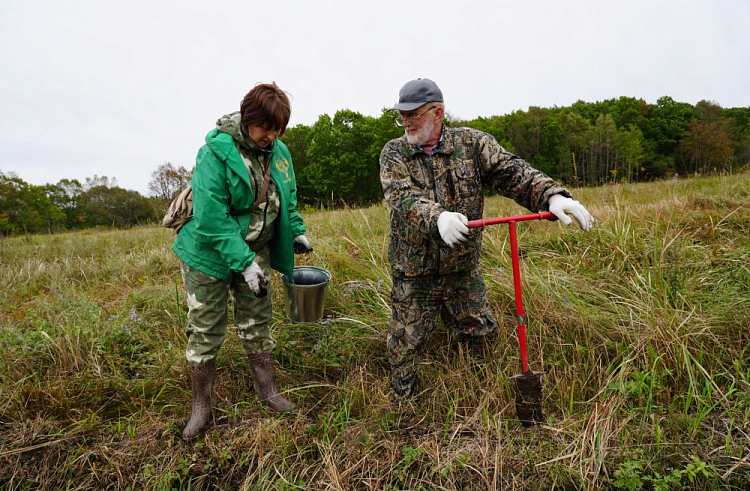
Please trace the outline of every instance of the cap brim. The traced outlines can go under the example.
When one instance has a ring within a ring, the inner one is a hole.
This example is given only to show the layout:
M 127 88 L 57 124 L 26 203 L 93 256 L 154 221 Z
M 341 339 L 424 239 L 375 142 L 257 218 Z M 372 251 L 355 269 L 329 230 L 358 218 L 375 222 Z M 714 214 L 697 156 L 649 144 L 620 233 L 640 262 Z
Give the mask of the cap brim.
M 413 110 L 428 104 L 430 102 L 404 102 L 398 104 L 388 110 L 409 111 Z

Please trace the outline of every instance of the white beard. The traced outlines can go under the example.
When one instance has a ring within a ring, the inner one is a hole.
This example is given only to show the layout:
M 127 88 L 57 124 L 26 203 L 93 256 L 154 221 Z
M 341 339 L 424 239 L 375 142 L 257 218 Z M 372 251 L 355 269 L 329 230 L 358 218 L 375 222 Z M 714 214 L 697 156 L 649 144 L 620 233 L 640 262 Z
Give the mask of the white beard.
M 420 146 L 424 144 L 428 139 L 435 126 L 434 122 L 431 120 L 429 120 L 414 134 L 411 135 L 405 132 L 406 141 L 411 144 Z

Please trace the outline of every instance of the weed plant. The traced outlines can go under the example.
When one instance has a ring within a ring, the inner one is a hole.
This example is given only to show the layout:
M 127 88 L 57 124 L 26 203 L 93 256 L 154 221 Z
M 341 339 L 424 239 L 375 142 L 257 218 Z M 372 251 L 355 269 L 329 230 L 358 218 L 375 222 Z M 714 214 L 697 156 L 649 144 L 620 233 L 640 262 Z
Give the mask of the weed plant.
M 206 436 L 190 443 L 179 438 L 190 411 L 190 376 L 184 353 L 185 298 L 170 232 L 155 226 L 4 239 L 0 248 L 0 489 L 306 490 L 748 489 L 750 485 L 750 173 L 575 190 L 598 221 L 588 234 L 555 222 L 523 222 L 518 225 L 531 368 L 543 372 L 545 424 L 526 429 L 516 419 L 511 375 L 520 371 L 507 225 L 486 227 L 482 260 L 490 301 L 501 327 L 493 352 L 481 360 L 471 358 L 441 325 L 431 339 L 421 373 L 425 392 L 416 401 L 398 406 L 391 403 L 385 343 L 391 281 L 387 258 L 388 210 L 383 204 L 364 209 L 302 210 L 315 253 L 299 258 L 297 263 L 324 267 L 333 274 L 321 321 L 298 325 L 285 319 L 283 285 L 275 272 L 272 283 L 279 383 L 300 406 L 298 413 L 281 417 L 267 412 L 253 393 L 249 367 L 233 329 L 219 354 L 215 423 Z M 485 217 L 526 213 L 507 199 L 489 197 Z

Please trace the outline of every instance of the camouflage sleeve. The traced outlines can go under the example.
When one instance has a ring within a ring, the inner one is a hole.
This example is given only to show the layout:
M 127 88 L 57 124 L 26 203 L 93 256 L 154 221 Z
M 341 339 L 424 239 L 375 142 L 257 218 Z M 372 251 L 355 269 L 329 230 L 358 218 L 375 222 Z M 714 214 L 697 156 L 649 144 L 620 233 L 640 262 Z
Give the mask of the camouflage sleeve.
M 532 211 L 548 211 L 548 198 L 555 194 L 560 194 L 567 197 L 572 197 L 569 191 L 563 186 L 542 172 L 534 168 L 518 156 L 508 152 L 490 135 L 484 134 L 477 139 L 475 146 L 478 160 L 483 174 L 489 187 L 504 196 L 512 199 L 522 206 Z
M 393 140 L 384 147 L 380 155 L 380 178 L 385 200 L 394 212 L 400 215 L 404 220 L 424 233 L 430 233 L 436 231 L 437 218 L 446 208 L 429 198 L 429 189 L 425 186 L 417 185 L 410 174 L 407 159 L 399 150 L 400 146 L 397 140 Z

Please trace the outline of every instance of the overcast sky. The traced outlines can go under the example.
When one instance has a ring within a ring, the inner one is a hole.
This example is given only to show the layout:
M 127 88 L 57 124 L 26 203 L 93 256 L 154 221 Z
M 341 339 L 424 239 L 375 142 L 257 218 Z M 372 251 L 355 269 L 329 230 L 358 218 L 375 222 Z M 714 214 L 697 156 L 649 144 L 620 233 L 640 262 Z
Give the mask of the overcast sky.
M 212 1 L 21 1 L 0 0 L 0 170 L 37 185 L 98 175 L 117 179 L 120 186 L 146 195 L 152 171 L 165 162 L 191 169 L 199 146 L 219 116 L 238 109 L 241 98 L 256 83 L 274 81 L 293 96 L 291 125 L 315 123 L 320 115 L 348 109 L 373 117 L 396 102 L 399 88 L 414 77 L 433 78 L 442 89 L 449 114 L 462 119 L 505 114 L 534 107 L 568 106 L 579 100 L 590 102 L 623 96 L 642 98 L 651 104 L 664 95 L 692 105 L 705 98 L 725 107 L 750 107 L 750 0 L 455 0 L 362 2 L 351 0 Z

